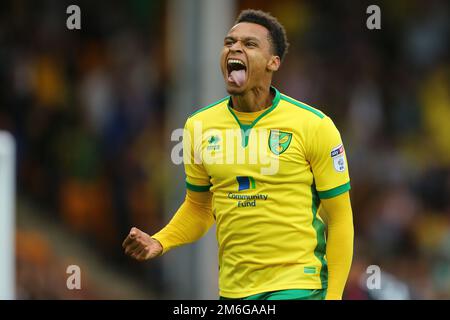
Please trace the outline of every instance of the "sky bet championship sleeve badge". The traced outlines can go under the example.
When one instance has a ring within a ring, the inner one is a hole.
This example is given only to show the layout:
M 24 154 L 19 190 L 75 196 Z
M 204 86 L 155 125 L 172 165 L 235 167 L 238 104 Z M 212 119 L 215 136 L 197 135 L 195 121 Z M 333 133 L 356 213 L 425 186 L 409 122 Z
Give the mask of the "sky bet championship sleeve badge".
M 290 144 L 292 137 L 292 133 L 285 132 L 277 130 L 270 130 L 269 141 L 269 147 L 272 152 L 276 155 L 279 155 L 286 151 Z
M 344 148 L 342 144 L 340 144 L 340 145 L 332 149 L 331 153 L 331 157 L 333 161 L 334 167 L 337 172 L 343 172 L 345 169 L 344 149 Z

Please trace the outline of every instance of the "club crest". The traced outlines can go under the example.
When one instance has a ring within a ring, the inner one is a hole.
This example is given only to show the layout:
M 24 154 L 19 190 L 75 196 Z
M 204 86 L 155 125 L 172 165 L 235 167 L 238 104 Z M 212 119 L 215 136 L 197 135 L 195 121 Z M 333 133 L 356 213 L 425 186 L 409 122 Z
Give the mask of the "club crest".
M 292 139 L 292 133 L 285 132 L 278 130 L 270 130 L 269 141 L 269 148 L 275 155 L 279 155 L 286 151 L 288 148 Z

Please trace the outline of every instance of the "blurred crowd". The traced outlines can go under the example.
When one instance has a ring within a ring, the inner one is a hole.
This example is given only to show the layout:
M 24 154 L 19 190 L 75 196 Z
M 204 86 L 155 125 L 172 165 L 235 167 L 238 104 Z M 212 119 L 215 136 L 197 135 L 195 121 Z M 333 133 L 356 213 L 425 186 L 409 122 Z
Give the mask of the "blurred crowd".
M 333 118 L 342 135 L 349 161 L 352 188 L 351 193 L 355 227 L 355 252 L 353 266 L 345 296 L 349 299 L 377 299 L 381 298 L 424 299 L 450 298 L 450 128 L 447 123 L 450 119 L 449 6 L 447 1 L 381 1 L 381 30 L 367 30 L 366 19 L 370 16 L 364 12 L 367 4 L 351 2 L 316 3 L 287 0 L 283 6 L 273 5 L 266 8 L 280 18 L 288 29 L 291 45 L 285 64 L 276 77 L 277 86 L 288 94 L 319 108 Z M 366 271 L 369 265 L 380 266 L 382 287 L 390 290 L 367 290 L 366 279 L 371 275 Z M 256 5 L 257 1 L 245 1 L 246 6 Z
M 164 84 L 161 63 L 164 59 L 161 28 L 164 24 L 163 1 L 137 1 L 125 2 L 104 2 L 104 7 L 88 1 L 78 3 L 82 10 L 82 31 L 71 31 L 66 28 L 66 8 L 70 3 L 62 1 L 9 1 L 0 3 L 0 129 L 12 131 L 17 143 L 18 195 L 31 200 L 65 227 L 103 255 L 110 264 L 121 264 L 125 258 L 120 245 L 131 226 L 137 226 L 151 233 L 161 226 L 164 165 L 158 160 L 166 142 L 161 136 L 164 114 Z M 142 276 L 143 268 L 132 264 L 128 269 L 130 273 Z
M 351 193 L 355 226 L 355 252 L 353 265 L 345 295 L 347 299 L 411 298 L 416 299 L 450 298 L 450 130 L 449 5 L 447 1 L 381 1 L 381 30 L 367 30 L 366 25 L 366 5 L 352 1 L 279 1 L 275 3 L 252 0 L 237 1 L 237 9 L 258 8 L 271 12 L 286 26 L 290 44 L 288 55 L 274 81 L 275 86 L 283 92 L 322 110 L 334 120 L 342 135 L 348 156 L 352 186 Z M 18 149 L 18 194 L 42 208 L 53 219 L 91 245 L 111 264 L 122 265 L 124 257 L 119 246 L 132 224 L 152 233 L 163 225 L 162 199 L 169 186 L 170 175 L 161 160 L 161 152 L 170 152 L 169 136 L 165 137 L 167 66 L 164 26 L 168 17 L 164 0 L 111 1 L 103 6 L 87 1 L 79 1 L 83 13 L 82 31 L 70 31 L 65 28 L 65 8 L 70 4 L 63 1 L 20 1 L 2 1 L 0 8 L 0 129 L 14 133 Z M 366 282 L 368 265 L 378 265 L 382 273 L 382 290 L 367 290 Z M 23 271 L 23 253 L 18 259 L 20 297 L 28 298 L 25 277 L 33 276 Z M 147 266 L 128 271 L 138 276 L 145 274 L 155 279 L 161 270 Z
M 19 229 L 16 234 L 16 296 L 19 299 L 104 299 L 109 296 L 104 292 L 98 292 L 99 288 L 92 283 L 91 275 L 87 274 L 80 268 L 80 288 L 83 290 L 67 290 L 67 279 L 71 274 L 66 273 L 68 266 L 72 265 L 72 261 L 66 257 L 59 255 L 55 251 L 53 245 L 46 235 L 36 230 Z M 69 279 L 69 283 L 75 284 L 75 280 Z M 111 295 L 111 299 L 115 298 Z

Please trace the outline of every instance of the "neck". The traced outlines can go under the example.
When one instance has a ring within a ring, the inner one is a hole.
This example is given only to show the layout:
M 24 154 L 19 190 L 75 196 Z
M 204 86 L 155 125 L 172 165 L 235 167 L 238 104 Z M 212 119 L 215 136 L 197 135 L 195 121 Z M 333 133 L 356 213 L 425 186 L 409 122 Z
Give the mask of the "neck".
M 242 95 L 236 95 L 231 97 L 233 104 L 233 108 L 240 112 L 255 112 L 260 111 L 267 108 L 271 106 L 273 98 L 273 95 L 270 90 L 270 85 L 268 86 L 255 88 L 249 91 Z

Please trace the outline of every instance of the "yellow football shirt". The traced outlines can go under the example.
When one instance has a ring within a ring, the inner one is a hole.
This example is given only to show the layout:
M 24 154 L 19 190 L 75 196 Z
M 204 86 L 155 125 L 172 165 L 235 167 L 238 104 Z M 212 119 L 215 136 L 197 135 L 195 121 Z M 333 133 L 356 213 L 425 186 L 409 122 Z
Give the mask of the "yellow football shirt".
M 219 287 L 221 297 L 238 298 L 268 291 L 287 289 L 318 289 L 327 287 L 327 273 L 325 227 L 318 213 L 321 199 L 333 197 L 350 190 L 348 167 L 344 149 L 339 132 L 330 118 L 318 110 L 282 94 L 272 86 L 274 97 L 271 107 L 262 112 L 250 125 L 241 123 L 233 110 L 231 99 L 227 97 L 192 114 L 186 121 L 184 141 L 184 157 L 187 188 L 194 191 L 211 191 L 213 195 L 212 209 L 216 222 L 216 233 L 219 249 Z

